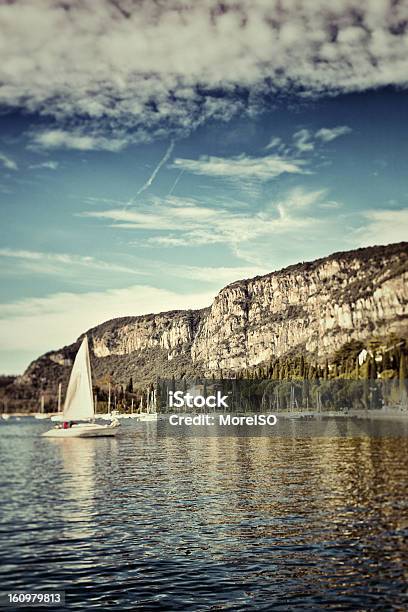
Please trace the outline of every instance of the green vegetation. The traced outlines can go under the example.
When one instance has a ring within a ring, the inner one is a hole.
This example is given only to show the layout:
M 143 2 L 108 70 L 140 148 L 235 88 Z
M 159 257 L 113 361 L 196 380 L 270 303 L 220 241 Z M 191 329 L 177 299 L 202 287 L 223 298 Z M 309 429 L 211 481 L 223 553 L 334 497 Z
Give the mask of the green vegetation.
M 366 343 L 356 340 L 348 342 L 338 349 L 330 360 L 326 359 L 323 363 L 301 354 L 273 359 L 267 364 L 257 367 L 246 369 L 238 373 L 237 378 L 250 380 L 265 379 L 282 381 L 289 380 L 331 380 L 335 379 L 356 380 L 367 380 L 378 379 L 387 380 L 400 378 L 405 380 L 407 376 L 407 367 L 408 343 L 403 337 L 390 336 L 385 339 L 373 339 Z

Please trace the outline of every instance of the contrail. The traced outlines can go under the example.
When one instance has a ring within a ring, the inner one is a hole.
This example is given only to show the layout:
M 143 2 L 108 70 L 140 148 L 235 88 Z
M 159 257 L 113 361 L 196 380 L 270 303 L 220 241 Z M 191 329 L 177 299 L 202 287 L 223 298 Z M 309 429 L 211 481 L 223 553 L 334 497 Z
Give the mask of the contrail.
M 174 141 L 171 142 L 165 154 L 156 167 L 149 178 L 143 186 L 137 191 L 137 195 L 139 195 L 151 186 L 161 168 L 169 159 L 174 148 Z
M 167 195 L 169 195 L 168 196 L 172 194 L 180 179 L 184 172 L 184 168 L 183 168 L 178 175 L 175 180 L 172 186 Z

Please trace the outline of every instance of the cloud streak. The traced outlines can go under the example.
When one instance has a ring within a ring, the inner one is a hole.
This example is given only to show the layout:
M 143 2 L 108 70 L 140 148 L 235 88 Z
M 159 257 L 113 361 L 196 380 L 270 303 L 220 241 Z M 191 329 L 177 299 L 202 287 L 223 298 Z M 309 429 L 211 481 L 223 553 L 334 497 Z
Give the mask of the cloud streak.
M 60 129 L 46 130 L 32 134 L 32 144 L 34 148 L 51 149 L 63 148 L 68 149 L 74 149 L 82 151 L 99 150 L 105 150 L 113 152 L 117 152 L 123 149 L 128 143 L 128 139 L 124 137 L 122 138 L 108 138 L 102 135 L 82 134 L 78 129 L 72 132 Z
M 309 130 L 305 129 L 301 129 L 293 135 L 294 144 L 297 150 L 302 153 L 307 152 L 313 151 L 314 147 L 314 143 L 311 140 L 311 136 Z
M 91 256 L 82 256 L 63 253 L 50 253 L 20 249 L 0 248 L 0 258 L 5 258 L 20 261 L 23 263 L 26 270 L 43 274 L 57 274 L 63 276 L 68 273 L 70 269 L 80 267 L 109 272 L 113 272 L 131 274 L 146 274 L 146 272 L 133 268 L 99 260 Z
M 324 142 L 330 142 L 335 139 L 341 136 L 351 133 L 351 128 L 347 126 L 339 126 L 331 128 L 321 128 L 315 133 L 315 137 L 320 140 Z
M 28 167 L 31 169 L 42 169 L 57 170 L 58 166 L 59 166 L 59 162 L 51 160 L 49 161 L 43 162 L 35 164 L 32 164 Z
M 308 170 L 305 168 L 306 162 L 301 159 L 294 159 L 286 158 L 276 155 L 272 155 L 261 157 L 252 157 L 242 154 L 241 155 L 229 158 L 224 158 L 212 156 L 202 156 L 198 160 L 178 158 L 174 160 L 173 166 L 194 174 L 208 176 L 218 178 L 223 178 L 264 182 L 278 177 L 283 174 L 307 174 Z
M 0 152 L 0 164 L 1 164 L 8 170 L 14 170 L 14 171 L 18 170 L 18 167 L 16 162 L 11 158 L 3 153 Z
M 256 211 L 249 209 L 238 211 L 223 207 L 214 208 L 191 198 L 187 199 L 170 196 L 164 199 L 152 198 L 150 202 L 135 208 L 83 212 L 82 216 L 107 221 L 115 224 L 114 227 L 120 229 L 148 232 L 148 237 L 144 239 L 144 244 L 157 247 L 175 247 L 223 244 L 234 251 L 239 243 L 256 240 L 260 237 L 289 234 L 320 223 L 315 209 L 320 208 L 325 203 L 326 191 L 307 191 L 297 187 L 289 192 L 285 198 L 270 203 L 264 210 Z

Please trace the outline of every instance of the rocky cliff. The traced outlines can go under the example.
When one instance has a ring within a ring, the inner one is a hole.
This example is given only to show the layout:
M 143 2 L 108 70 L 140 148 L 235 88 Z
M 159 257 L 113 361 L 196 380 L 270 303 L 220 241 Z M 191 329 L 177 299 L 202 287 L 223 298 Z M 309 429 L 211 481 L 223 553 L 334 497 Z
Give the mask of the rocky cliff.
M 302 352 L 320 361 L 329 356 L 345 343 L 353 339 L 365 340 L 391 334 L 408 335 L 408 242 L 380 247 L 374 247 L 336 254 L 313 262 L 303 263 L 260 277 L 235 282 L 221 290 L 209 308 L 195 311 L 178 311 L 115 319 L 87 331 L 93 353 L 94 379 L 103 380 L 108 374 L 117 383 L 126 383 L 132 375 L 134 382 L 147 383 L 159 375 L 163 377 L 218 373 L 222 369 L 225 374 L 267 362 L 273 357 Z M 19 382 L 33 384 L 41 378 L 55 381 L 66 379 L 79 341 L 56 352 L 48 353 L 31 364 Z
M 352 339 L 363 340 L 375 334 L 379 336 L 408 331 L 408 254 L 407 243 L 336 254 L 318 261 L 298 265 L 264 276 L 231 284 L 217 295 L 208 315 L 203 320 L 192 346 L 192 360 L 210 371 L 221 369 L 234 370 L 253 366 L 295 351 L 314 355 L 318 359 L 329 356 L 344 343 Z

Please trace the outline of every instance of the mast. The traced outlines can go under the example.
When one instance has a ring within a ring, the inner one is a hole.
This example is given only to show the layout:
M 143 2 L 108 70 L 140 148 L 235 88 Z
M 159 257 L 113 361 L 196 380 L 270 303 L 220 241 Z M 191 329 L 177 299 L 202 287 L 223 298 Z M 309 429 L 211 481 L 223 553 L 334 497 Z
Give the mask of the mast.
M 62 383 L 60 382 L 58 386 L 58 407 L 57 412 L 60 413 L 61 411 L 61 397 L 62 387 Z

